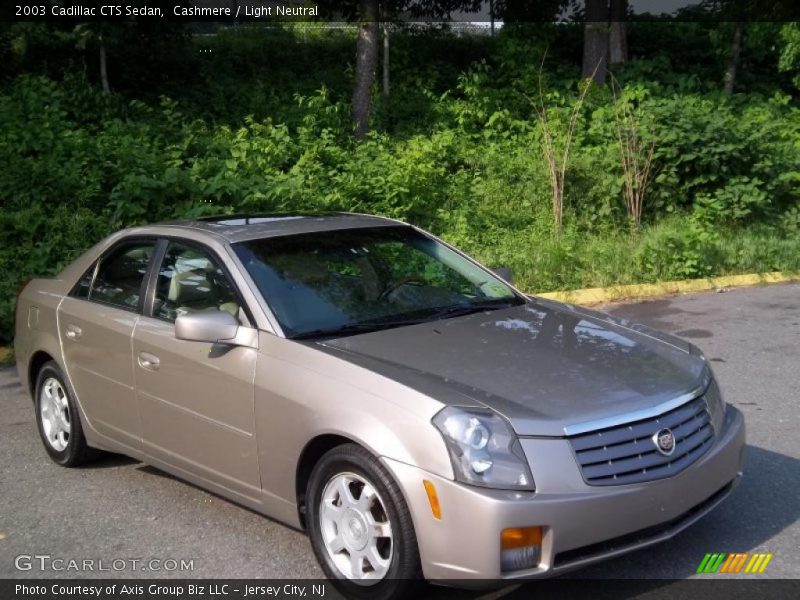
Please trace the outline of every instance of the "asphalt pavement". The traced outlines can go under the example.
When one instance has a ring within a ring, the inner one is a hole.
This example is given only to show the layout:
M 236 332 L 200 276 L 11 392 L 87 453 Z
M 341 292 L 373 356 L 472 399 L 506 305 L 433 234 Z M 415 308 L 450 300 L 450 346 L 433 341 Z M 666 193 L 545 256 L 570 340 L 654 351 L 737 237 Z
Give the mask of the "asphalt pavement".
M 49 461 L 36 432 L 32 404 L 12 368 L 0 369 L 0 578 L 27 577 L 92 577 L 92 572 L 17 570 L 14 559 L 21 555 L 48 555 L 52 557 L 103 560 L 107 568 L 114 559 L 192 560 L 192 570 L 142 571 L 140 564 L 112 572 L 96 572 L 93 576 L 145 577 L 318 578 L 322 576 L 305 535 L 138 462 L 111 455 L 84 469 L 63 469 Z M 770 552 L 775 555 L 762 577 L 800 579 L 800 398 L 800 284 L 788 284 L 695 294 L 606 306 L 605 310 L 681 336 L 702 347 L 713 366 L 727 401 L 744 412 L 749 435 L 744 480 L 722 506 L 670 542 L 582 570 L 578 577 L 661 579 L 691 577 L 706 552 Z

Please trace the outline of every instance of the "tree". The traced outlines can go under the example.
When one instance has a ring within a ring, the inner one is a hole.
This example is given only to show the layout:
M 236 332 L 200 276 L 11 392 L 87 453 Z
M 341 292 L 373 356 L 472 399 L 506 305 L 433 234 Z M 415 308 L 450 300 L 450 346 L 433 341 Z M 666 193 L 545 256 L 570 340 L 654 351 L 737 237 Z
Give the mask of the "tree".
M 611 0 L 610 9 L 609 50 L 609 65 L 621 64 L 627 62 L 628 57 L 627 38 L 627 28 L 625 20 L 627 15 L 628 5 L 627 0 Z
M 75 24 L 71 33 L 77 48 L 84 52 L 86 64 L 91 66 L 89 72 L 96 73 L 102 90 L 109 94 L 113 87 L 118 91 L 147 87 L 152 89 L 154 79 L 167 78 L 178 69 L 173 57 L 186 50 L 192 35 L 182 22 L 131 16 L 108 20 L 96 19 Z M 95 14 L 100 14 L 100 7 L 106 4 L 101 0 L 84 0 L 83 5 L 94 9 Z M 147 6 L 146 0 L 130 0 L 129 5 L 137 7 Z
M 741 54 L 744 25 L 742 22 L 735 22 L 734 30 L 729 57 L 724 79 L 724 92 L 727 94 L 732 94 L 736 83 L 736 76 Z
M 792 75 L 794 86 L 800 88 L 800 53 L 800 23 L 794 22 L 785 24 L 781 27 L 780 34 L 780 42 L 781 44 L 779 62 L 779 70 L 782 72 L 787 72 Z
M 105 93 L 110 93 L 110 86 L 108 77 L 106 49 L 102 31 L 97 36 L 99 48 L 99 64 L 101 83 L 102 88 Z
M 580 84 L 581 88 L 577 99 L 569 110 L 569 116 L 566 120 L 563 111 L 553 111 L 548 108 L 544 91 L 543 76 L 545 55 L 539 69 L 539 100 L 529 100 L 537 114 L 542 132 L 542 153 L 548 171 L 551 195 L 553 222 L 553 230 L 556 236 L 561 236 L 563 224 L 564 195 L 566 174 L 570 164 L 571 148 L 583 104 L 590 85 L 588 81 L 581 80 Z
M 655 151 L 655 139 L 650 128 L 643 125 L 644 111 L 627 97 L 612 74 L 611 89 L 614 99 L 614 115 L 620 160 L 623 177 L 623 199 L 629 216 L 634 227 L 640 229 L 644 204 L 648 189 Z
M 355 138 L 360 141 L 365 139 L 369 130 L 369 121 L 371 113 L 372 99 L 372 87 L 374 83 L 378 59 L 378 19 L 379 11 L 378 0 L 359 0 L 359 9 L 360 23 L 357 37 L 355 79 L 353 90 L 351 114 L 354 128 Z
M 699 4 L 679 10 L 677 15 L 694 19 L 706 19 L 719 22 L 723 24 L 718 31 L 723 32 L 729 31 L 727 24 L 733 25 L 729 48 L 727 52 L 725 72 L 723 78 L 724 92 L 731 95 L 736 87 L 747 29 L 747 24 L 756 21 L 777 23 L 796 20 L 796 0 L 776 0 L 766 3 L 755 0 L 702 0 Z
M 82 50 L 86 50 L 90 42 L 96 41 L 98 48 L 98 59 L 99 73 L 102 89 L 106 94 L 111 92 L 108 74 L 108 69 L 107 52 L 104 37 L 104 31 L 106 28 L 102 23 L 80 23 L 75 27 L 73 32 L 76 38 L 76 46 Z
M 605 83 L 607 68 L 607 61 L 609 46 L 608 23 L 609 13 L 608 0 L 586 0 L 585 9 L 584 42 L 582 70 L 582 78 L 591 78 L 596 84 L 601 85 Z
M 355 80 L 353 88 L 351 112 L 354 135 L 357 140 L 362 141 L 367 137 L 372 106 L 372 90 L 375 83 L 380 48 L 379 33 L 379 21 L 384 20 L 390 15 L 404 14 L 414 18 L 430 18 L 440 20 L 449 19 L 451 13 L 457 10 L 478 10 L 483 0 L 339 0 L 326 5 L 326 14 L 359 22 L 356 46 Z M 384 37 L 386 45 L 383 68 L 385 90 L 388 89 L 389 59 L 388 50 L 388 37 Z
M 383 94 L 388 97 L 390 93 L 390 25 L 387 20 L 382 23 L 383 43 L 383 53 L 382 72 Z

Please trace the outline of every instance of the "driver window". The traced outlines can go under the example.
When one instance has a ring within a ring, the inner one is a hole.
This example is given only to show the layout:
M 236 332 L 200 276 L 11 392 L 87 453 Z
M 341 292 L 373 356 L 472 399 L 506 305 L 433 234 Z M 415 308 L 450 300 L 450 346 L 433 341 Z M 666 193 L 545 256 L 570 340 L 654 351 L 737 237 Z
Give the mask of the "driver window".
M 227 276 L 206 251 L 196 247 L 173 242 L 169 246 L 160 268 L 156 286 L 153 316 L 173 323 L 178 316 L 197 312 L 216 311 L 226 311 L 239 319 L 240 306 L 238 296 Z

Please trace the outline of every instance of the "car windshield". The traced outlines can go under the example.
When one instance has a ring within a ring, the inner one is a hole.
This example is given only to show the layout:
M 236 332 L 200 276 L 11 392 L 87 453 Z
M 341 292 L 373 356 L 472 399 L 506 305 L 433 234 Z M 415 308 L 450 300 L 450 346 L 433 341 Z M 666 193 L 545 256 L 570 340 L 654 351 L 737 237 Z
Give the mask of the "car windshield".
M 498 309 L 525 302 L 503 282 L 446 246 L 408 226 L 385 226 L 362 229 L 338 230 L 252 240 L 233 244 L 235 251 L 263 295 L 288 337 L 301 338 L 348 335 L 457 316 L 483 310 Z

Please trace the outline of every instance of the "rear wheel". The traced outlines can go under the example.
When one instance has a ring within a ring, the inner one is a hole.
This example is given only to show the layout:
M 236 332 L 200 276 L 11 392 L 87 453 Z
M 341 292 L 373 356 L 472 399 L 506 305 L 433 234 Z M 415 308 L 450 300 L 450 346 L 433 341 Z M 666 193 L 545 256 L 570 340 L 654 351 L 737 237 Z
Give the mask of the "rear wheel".
M 44 364 L 37 377 L 35 392 L 35 403 L 38 429 L 46 451 L 53 461 L 63 466 L 70 467 L 78 466 L 94 457 L 96 452 L 87 446 L 73 396 L 59 367 L 55 362 L 51 361 Z
M 326 575 L 342 593 L 351 598 L 400 598 L 412 592 L 421 582 L 422 575 L 416 537 L 411 517 L 399 487 L 381 463 L 367 451 L 354 444 L 346 444 L 333 449 L 323 456 L 312 471 L 309 487 L 308 524 L 313 550 Z

